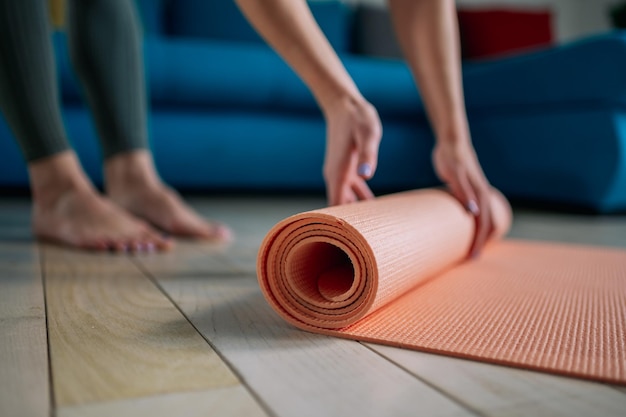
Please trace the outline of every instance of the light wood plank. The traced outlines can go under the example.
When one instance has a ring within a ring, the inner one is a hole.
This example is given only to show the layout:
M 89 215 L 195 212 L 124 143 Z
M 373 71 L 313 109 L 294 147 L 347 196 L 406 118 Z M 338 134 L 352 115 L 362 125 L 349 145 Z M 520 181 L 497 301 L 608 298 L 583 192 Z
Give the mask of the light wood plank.
M 190 199 L 195 209 L 206 217 L 226 224 L 234 230 L 235 238 L 233 242 L 225 244 L 177 239 L 175 250 L 160 256 L 143 256 L 139 257 L 143 263 L 152 269 L 159 271 L 160 276 L 236 276 L 256 274 L 256 255 L 260 242 L 272 226 L 280 220 L 293 214 L 322 206 L 324 201 L 320 198 L 300 198 L 296 199 L 274 198 L 222 198 L 213 199 L 205 198 Z
M 626 409 L 626 396 L 611 387 L 603 384 L 494 365 L 372 344 L 366 344 L 372 349 L 440 389 L 486 416 L 607 416 L 623 417 Z
M 393 366 L 375 353 L 352 342 L 312 335 L 294 330 L 271 312 L 255 290 L 254 269 L 258 244 L 272 224 L 289 215 L 323 205 L 323 199 L 283 199 L 201 198 L 196 206 L 209 217 L 224 221 L 235 229 L 238 239 L 229 247 L 218 248 L 210 244 L 195 245 L 183 242 L 173 254 L 137 258 L 140 263 L 159 277 L 169 293 L 184 304 L 185 311 L 238 370 L 246 382 L 278 415 L 351 414 L 353 404 L 366 415 L 397 413 L 435 415 L 470 413 L 442 395 L 433 400 L 428 393 L 436 392 Z M 419 369 L 410 371 L 459 402 L 488 415 L 615 415 L 613 405 L 623 407 L 620 399 L 626 392 L 625 387 L 610 387 L 582 381 L 401 350 L 407 354 L 427 355 Z M 171 303 L 145 292 L 142 286 L 151 284 L 139 273 L 130 274 L 133 285 L 118 278 L 131 266 L 127 259 L 124 268 L 110 264 L 111 255 L 94 263 L 91 255 L 84 258 L 51 260 L 50 267 L 59 271 L 70 270 L 59 282 L 59 288 L 67 286 L 68 276 L 77 290 L 64 289 L 58 302 L 72 300 L 75 309 L 82 310 L 83 322 L 94 317 L 93 311 L 115 311 L 113 328 L 116 339 L 134 336 L 120 331 L 117 324 L 121 316 L 139 329 L 164 328 L 154 323 L 170 313 Z M 626 246 L 626 221 L 625 217 L 579 216 L 518 210 L 511 234 L 516 237 L 567 241 L 581 243 Z M 59 413 L 102 412 L 117 415 L 139 407 L 151 410 L 182 404 L 186 395 L 189 414 L 203 407 L 202 395 L 174 390 L 167 394 L 147 393 L 148 397 L 137 399 L 127 391 L 115 402 L 61 407 Z M 10 252 L 4 265 L 26 275 L 34 271 L 23 262 L 29 258 L 15 245 L 28 240 L 28 203 L 18 202 L 0 206 L 0 237 L 12 242 L 0 246 Z M 101 347 L 91 348 L 102 341 L 80 326 L 72 331 L 76 349 L 81 350 L 82 339 L 94 339 L 81 353 L 95 357 L 116 343 L 107 342 Z M 117 347 L 117 355 L 110 353 L 106 360 L 148 361 L 137 353 L 137 341 L 131 340 L 132 349 L 129 354 Z M 82 286 L 79 279 L 94 274 L 121 286 L 117 292 L 110 288 L 103 292 L 96 281 Z M 96 383 L 84 379 L 85 390 L 98 388 L 112 380 L 108 374 L 99 375 L 90 370 Z M 170 339 L 154 336 L 149 330 L 141 336 L 150 344 L 176 345 Z M 426 396 L 426 408 L 414 405 L 420 400 L 410 402 L 413 413 L 408 413 L 405 396 Z M 235 384 L 207 392 L 236 391 L 247 393 L 241 385 Z M 6 299 L 12 298 L 0 283 L 0 315 Z M 1 350 L 7 345 L 3 339 L 0 343 L 0 366 L 7 355 Z M 0 415 L 6 415 L 2 410 L 4 389 L 0 388 Z M 149 305 L 151 310 L 139 318 L 137 312 Z M 33 395 L 24 400 L 37 403 L 42 397 Z M 160 310 L 163 304 L 167 313 L 154 315 L 151 309 Z M 170 357 L 148 349 L 151 357 Z M 108 325 L 104 313 L 97 325 Z M 249 395 L 232 402 L 253 401 Z M 95 301 L 96 305 L 89 308 L 82 303 Z M 377 400 L 382 396 L 382 404 L 369 405 Z M 141 368 L 140 364 L 132 363 L 133 370 Z M 438 400 L 448 405 L 439 409 Z M 111 300 L 117 297 L 121 302 L 115 305 Z M 172 372 L 166 363 L 164 373 Z
M 0 206 L 0 239 L 5 242 L 5 246 L 18 243 L 32 243 L 32 235 L 30 221 L 31 209 L 30 204 L 30 200 L 23 198 L 2 198 Z
M 200 211 L 233 226 L 237 239 L 226 251 L 212 252 L 202 249 L 204 257 L 222 257 L 222 262 L 231 266 L 230 273 L 220 276 L 214 273 L 194 275 L 184 263 L 178 265 L 179 270 L 163 269 L 151 259 L 138 258 L 144 267 L 160 280 L 161 284 L 192 321 L 237 370 L 244 380 L 277 416 L 340 415 L 414 415 L 418 409 L 426 415 L 473 415 L 470 412 L 366 349 L 358 343 L 301 332 L 282 321 L 269 307 L 259 292 L 255 271 L 258 246 L 269 229 L 279 220 L 295 213 L 316 208 L 323 204 L 323 200 L 315 198 L 302 200 L 270 199 L 253 202 L 223 199 L 207 207 L 195 205 Z
M 169 276 L 183 276 L 187 275 L 220 276 L 238 274 L 242 271 L 229 261 L 227 253 L 231 248 L 230 244 L 194 242 L 186 241 L 181 239 L 176 241 L 174 249 L 156 256 L 152 254 L 137 255 L 135 259 L 140 259 L 142 263 L 148 265 L 152 268 L 160 271 L 161 274 Z
M 9 241 L 2 239 L 0 242 L 0 266 L 14 270 L 33 271 L 39 272 L 41 268 L 38 253 L 38 247 L 36 243 L 30 242 L 23 242 Z
M 516 210 L 514 220 L 509 236 L 522 239 L 559 241 L 579 244 L 626 247 L 626 216 L 579 215 L 575 214 L 542 212 L 525 210 Z
M 421 415 L 436 416 L 461 416 L 473 414 L 358 343 L 299 331 L 286 323 L 271 310 L 261 295 L 255 277 L 192 277 L 186 278 L 162 279 L 161 284 L 196 326 L 234 367 L 245 382 L 276 416 L 344 416 L 348 415 L 371 416 L 389 415 L 400 416 L 415 416 L 418 409 Z M 152 271 L 157 277 L 159 271 Z
M 128 258 L 106 254 L 100 255 L 75 252 L 53 247 L 45 247 L 46 292 L 48 303 L 50 347 L 56 404 L 60 407 L 186 391 L 235 386 L 239 384 L 237 378 L 157 287 L 134 266 Z
M 148 397 L 110 402 L 59 408 L 57 412 L 57 417 L 133 417 L 137 416 L 166 417 L 176 416 L 195 417 L 217 416 L 224 417 L 254 417 L 267 415 L 245 390 L 242 386 L 234 386 L 203 391 L 168 394 L 152 397 Z
M 50 398 L 45 308 L 41 273 L 35 244 L 11 244 L 1 243 L 0 249 L 0 416 L 48 416 L 50 409 Z

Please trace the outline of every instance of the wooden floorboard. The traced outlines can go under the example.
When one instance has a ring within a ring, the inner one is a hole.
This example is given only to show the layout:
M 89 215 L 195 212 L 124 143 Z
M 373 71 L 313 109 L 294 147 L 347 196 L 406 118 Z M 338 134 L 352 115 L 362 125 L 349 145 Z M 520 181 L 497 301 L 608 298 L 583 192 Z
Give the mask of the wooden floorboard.
M 626 215 L 614 215 L 608 216 L 555 213 L 520 210 L 515 212 L 513 224 L 508 236 L 516 238 L 565 242 L 579 244 L 621 247 L 626 247 Z
M 57 417 L 134 417 L 138 416 L 165 417 L 179 416 L 192 417 L 218 416 L 223 417 L 259 417 L 267 415 L 259 405 L 246 391 L 240 384 L 236 386 L 199 391 L 168 394 L 108 402 L 66 407 L 62 407 L 57 410 Z
M 222 201 L 204 208 L 202 204 L 195 204 L 204 214 L 220 220 L 232 226 L 238 239 L 226 249 L 209 245 L 183 247 L 188 253 L 173 252 L 171 262 L 152 257 L 136 258 L 147 271 L 153 275 L 194 324 L 211 342 L 237 371 L 245 382 L 276 416 L 340 416 L 351 415 L 372 416 L 385 415 L 414 416 L 419 409 L 421 415 L 444 416 L 475 415 L 471 412 L 358 343 L 302 332 L 288 325 L 269 308 L 259 291 L 255 271 L 257 250 L 262 239 L 273 224 L 287 216 L 323 205 L 323 199 L 292 200 L 262 200 L 256 204 Z M 214 270 L 207 274 L 199 273 L 198 265 L 219 265 L 222 276 Z M 187 261 L 176 262 L 176 256 Z
M 0 416 L 50 416 L 52 402 L 57 416 L 212 415 L 239 416 L 403 415 L 410 416 L 626 416 L 626 387 L 613 386 L 470 361 L 311 334 L 297 330 L 278 317 L 261 296 L 256 279 L 256 250 L 269 228 L 287 216 L 324 205 L 322 198 L 228 198 L 200 198 L 191 201 L 205 216 L 231 224 L 238 238 L 230 245 L 180 241 L 170 254 L 131 257 L 89 254 L 46 246 L 44 252 L 52 376 L 48 371 L 43 285 L 37 247 L 30 242 L 28 202 L 15 200 L 0 205 Z M 513 237 L 626 247 L 626 216 L 583 216 L 530 211 L 517 212 L 511 233 Z M 56 402 L 50 401 L 50 377 Z
M 625 415 L 626 405 L 626 395 L 604 384 L 563 377 L 466 360 L 372 344 L 367 345 L 375 351 L 473 409 L 485 416 L 557 416 L 570 417 L 602 416 L 621 417 Z
M 52 372 L 56 404 L 61 407 L 171 393 L 237 386 L 240 382 L 205 341 L 152 282 L 140 272 L 128 258 L 123 256 L 88 254 L 47 246 L 44 252 L 44 259 Z
M 50 394 L 44 297 L 41 274 L 36 244 L 28 243 L 1 243 L 0 249 L 0 416 L 14 417 L 29 416 L 47 416 L 50 412 Z
M 237 371 L 247 386 L 256 393 L 276 416 L 344 416 L 348 415 L 371 416 L 389 415 L 400 416 L 415 416 L 418 409 L 423 416 L 461 416 L 474 414 L 365 347 L 356 342 L 316 335 L 297 330 L 280 319 L 269 307 L 260 293 L 255 278 L 219 277 L 189 277 L 163 278 L 160 283 L 182 309 L 198 329 L 202 332 Z M 151 271 L 157 278 L 159 271 Z

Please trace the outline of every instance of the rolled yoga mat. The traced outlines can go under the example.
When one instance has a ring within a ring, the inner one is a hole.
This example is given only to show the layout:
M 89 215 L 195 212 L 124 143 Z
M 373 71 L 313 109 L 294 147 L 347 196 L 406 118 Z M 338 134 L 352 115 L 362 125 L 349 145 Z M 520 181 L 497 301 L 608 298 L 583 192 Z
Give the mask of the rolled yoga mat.
M 278 314 L 297 327 L 312 332 L 578 377 L 626 385 L 626 250 L 515 240 L 501 240 L 511 224 L 511 210 L 505 199 L 494 190 L 492 205 L 496 221 L 495 236 L 477 260 L 465 260 L 475 231 L 474 218 L 446 191 L 430 189 L 395 194 L 368 201 L 307 212 L 287 218 L 271 229 L 260 248 L 257 264 L 258 279 L 265 298 Z

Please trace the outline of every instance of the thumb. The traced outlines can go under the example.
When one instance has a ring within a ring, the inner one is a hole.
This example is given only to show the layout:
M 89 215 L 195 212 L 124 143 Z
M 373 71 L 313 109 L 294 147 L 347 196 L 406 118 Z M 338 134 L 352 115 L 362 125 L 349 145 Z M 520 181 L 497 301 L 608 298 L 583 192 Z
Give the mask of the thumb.
M 376 127 L 378 128 L 371 129 L 356 138 L 356 147 L 358 157 L 357 174 L 364 179 L 370 179 L 375 173 L 377 166 L 379 147 L 381 139 L 381 127 Z

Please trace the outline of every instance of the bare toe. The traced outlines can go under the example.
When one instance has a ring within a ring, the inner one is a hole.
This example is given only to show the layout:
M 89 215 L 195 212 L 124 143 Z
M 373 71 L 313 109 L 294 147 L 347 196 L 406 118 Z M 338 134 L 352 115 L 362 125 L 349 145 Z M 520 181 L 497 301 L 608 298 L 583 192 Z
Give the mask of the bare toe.
M 135 189 L 123 188 L 109 191 L 112 200 L 133 214 L 146 220 L 165 232 L 182 237 L 227 241 L 232 239 L 233 234 L 228 227 L 222 224 L 205 220 L 183 201 L 177 193 L 163 185 L 162 184 L 143 187 L 139 187 Z M 158 248 L 164 245 L 160 242 L 156 242 Z
M 93 189 L 71 189 L 65 191 L 54 201 L 43 204 L 35 200 L 33 214 L 33 229 L 36 236 L 47 240 L 51 240 L 69 246 L 87 250 L 125 252 L 129 250 L 137 248 L 145 235 L 151 233 L 156 235 L 156 231 L 143 221 L 136 218 L 123 210 L 116 205 L 98 195 Z M 143 246 L 147 246 L 147 240 Z

